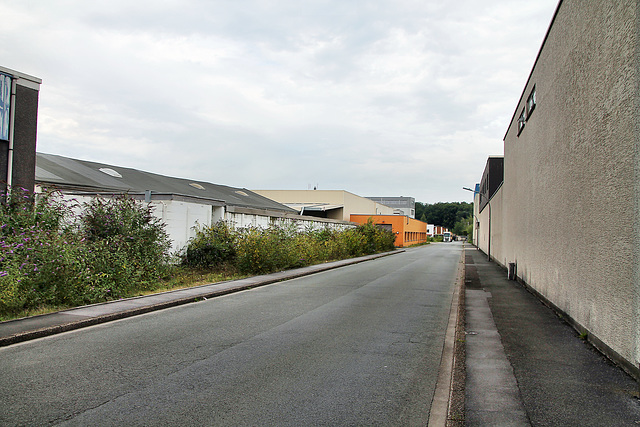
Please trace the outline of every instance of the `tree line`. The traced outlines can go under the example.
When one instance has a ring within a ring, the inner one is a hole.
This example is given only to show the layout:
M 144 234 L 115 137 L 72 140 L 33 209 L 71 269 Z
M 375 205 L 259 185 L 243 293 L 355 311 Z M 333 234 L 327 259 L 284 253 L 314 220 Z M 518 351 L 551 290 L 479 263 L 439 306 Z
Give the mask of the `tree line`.
M 415 202 L 416 218 L 426 223 L 444 226 L 455 234 L 459 234 L 464 235 L 468 225 L 472 223 L 473 211 L 473 203 L 461 202 L 441 202 L 432 204 Z

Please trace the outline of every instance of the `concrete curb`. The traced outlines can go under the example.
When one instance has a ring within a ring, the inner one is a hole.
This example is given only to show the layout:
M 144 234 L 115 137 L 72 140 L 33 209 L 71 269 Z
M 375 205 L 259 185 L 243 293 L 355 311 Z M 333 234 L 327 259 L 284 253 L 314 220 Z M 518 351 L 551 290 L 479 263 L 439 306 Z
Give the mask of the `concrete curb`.
M 136 297 L 75 308 L 48 314 L 0 322 L 0 347 L 7 346 L 18 343 L 134 316 L 238 292 L 338 268 L 405 252 L 405 249 L 316 265 L 238 280 L 217 283 L 159 293 L 146 296 Z M 10 332 L 17 329 L 23 329 L 17 332 Z
M 464 281 L 465 275 L 464 252 L 463 248 L 459 263 L 444 344 L 440 367 L 433 400 L 430 411 L 428 425 L 430 427 L 438 427 L 464 425 L 464 375 L 461 382 L 460 366 L 464 367 L 464 341 L 460 342 L 460 332 L 464 340 Z M 462 347 L 462 360 L 460 353 Z

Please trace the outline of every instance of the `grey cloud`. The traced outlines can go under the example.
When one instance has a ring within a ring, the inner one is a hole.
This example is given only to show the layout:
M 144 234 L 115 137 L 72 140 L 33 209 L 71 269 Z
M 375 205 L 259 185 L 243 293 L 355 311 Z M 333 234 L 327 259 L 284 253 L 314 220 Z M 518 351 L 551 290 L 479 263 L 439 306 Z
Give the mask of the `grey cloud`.
M 142 1 L 106 0 L 87 2 L 70 0 L 63 2 L 14 2 L 0 5 L 0 14 L 13 17 L 0 31 L 2 65 L 43 78 L 38 144 L 42 151 L 174 175 L 251 188 L 305 188 L 310 184 L 343 189 L 363 195 L 406 195 L 427 202 L 468 197 L 458 188 L 474 184 L 482 170 L 487 155 L 501 151 L 501 139 L 557 1 L 549 0 L 523 5 L 504 0 L 488 3 L 464 0 L 453 5 L 438 1 L 396 0 L 358 2 L 332 1 L 222 1 L 196 0 Z

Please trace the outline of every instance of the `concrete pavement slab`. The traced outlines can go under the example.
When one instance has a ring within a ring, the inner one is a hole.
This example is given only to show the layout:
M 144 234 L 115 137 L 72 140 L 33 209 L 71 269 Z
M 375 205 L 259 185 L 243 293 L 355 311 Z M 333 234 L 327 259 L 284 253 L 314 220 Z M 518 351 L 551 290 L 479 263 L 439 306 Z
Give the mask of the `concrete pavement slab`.
M 488 262 L 486 255 L 475 249 L 466 248 L 465 253 L 468 274 L 466 278 L 467 336 L 467 384 L 466 419 L 467 425 L 523 425 L 568 426 L 640 426 L 640 407 L 637 382 L 589 344 L 581 339 L 576 331 L 522 284 L 508 280 L 506 271 L 494 262 Z M 511 405 L 518 398 L 527 418 L 523 418 Z M 506 381 L 504 389 L 493 375 Z M 492 321 L 496 329 L 490 333 Z M 507 410 L 497 408 L 503 403 Z M 484 318 L 484 324 L 474 323 Z M 501 400 L 506 395 L 510 400 Z
M 509 425 L 518 426 L 530 426 L 527 418 L 512 367 L 504 352 L 500 337 L 492 317 L 488 302 L 490 294 L 482 290 L 466 289 L 466 326 L 467 330 L 466 347 L 466 367 L 467 379 L 465 393 L 465 403 L 467 410 L 465 421 L 466 425 L 473 426 L 501 425 L 508 419 Z

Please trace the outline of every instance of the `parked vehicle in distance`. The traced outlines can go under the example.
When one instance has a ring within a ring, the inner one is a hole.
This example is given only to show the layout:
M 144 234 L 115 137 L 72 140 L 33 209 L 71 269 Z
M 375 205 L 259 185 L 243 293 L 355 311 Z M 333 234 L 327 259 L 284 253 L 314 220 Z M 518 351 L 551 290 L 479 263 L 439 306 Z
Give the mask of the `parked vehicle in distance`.
M 451 233 L 449 232 L 444 232 L 443 235 L 443 242 L 450 242 L 452 241 L 451 237 Z

